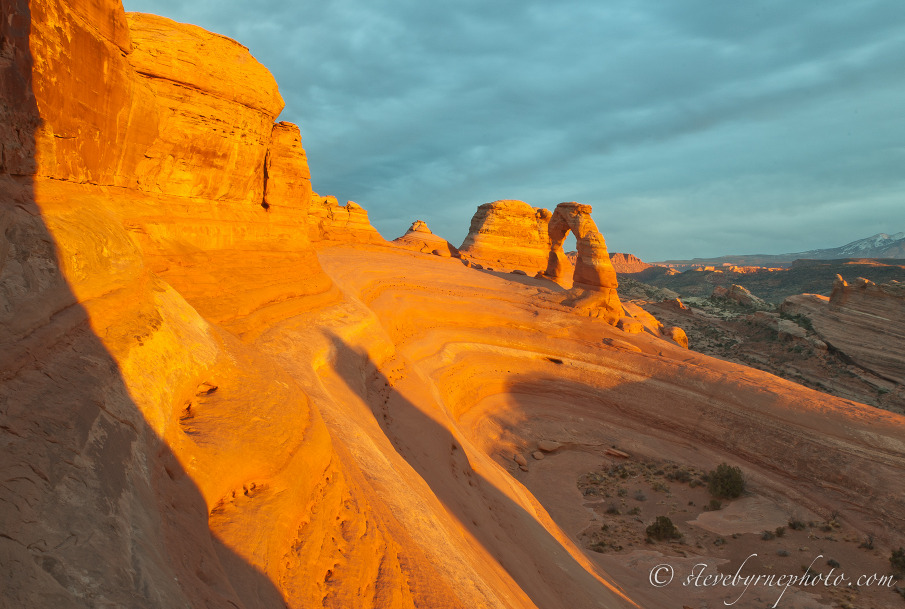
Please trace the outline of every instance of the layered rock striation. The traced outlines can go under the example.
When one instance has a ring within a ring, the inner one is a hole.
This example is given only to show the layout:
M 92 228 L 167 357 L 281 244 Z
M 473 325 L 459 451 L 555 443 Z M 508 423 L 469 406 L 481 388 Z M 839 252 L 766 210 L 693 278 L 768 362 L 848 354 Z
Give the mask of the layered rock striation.
M 495 269 L 510 271 L 516 269 L 524 270 L 532 274 L 546 269 L 550 250 L 548 224 L 551 217 L 549 210 L 533 207 L 524 202 L 515 200 L 502 200 L 480 205 L 471 221 L 469 232 L 459 249 L 463 257 Z
M 626 253 L 617 253 L 610 254 L 611 263 L 618 274 L 623 274 L 638 273 L 648 268 L 655 266 L 645 262 L 636 256 Z
M 657 325 L 638 310 L 617 329 L 562 305 L 562 289 L 535 279 L 475 271 L 455 261 L 352 240 L 316 250 L 308 238 L 310 178 L 298 130 L 275 120 L 281 106 L 271 76 L 236 42 L 164 19 L 124 13 L 117 1 L 0 0 L 0 147 L 0 441 L 3 445 L 0 552 L 2 601 L 14 607 L 321 607 L 336 609 L 637 607 L 631 595 L 652 606 L 667 605 L 675 591 L 660 594 L 617 560 L 606 565 L 577 545 L 589 517 L 584 500 L 572 502 L 575 463 L 641 455 L 691 460 L 701 468 L 725 459 L 744 464 L 760 488 L 800 509 L 826 512 L 835 507 L 852 531 L 889 530 L 883 544 L 902 545 L 902 421 L 865 407 L 816 394 L 761 373 L 689 353 L 637 329 Z M 563 213 L 559 222 L 588 237 L 576 282 L 599 294 L 610 284 L 596 227 Z M 556 455 L 516 469 L 510 456 L 554 439 Z M 368 230 L 359 208 L 346 206 L 336 231 Z
M 521 270 L 545 276 L 559 283 L 572 284 L 568 303 L 579 310 L 601 317 L 612 323 L 624 315 L 617 292 L 618 282 L 603 238 L 591 217 L 591 206 L 573 202 L 560 203 L 553 212 L 542 208 L 535 208 L 521 201 L 505 200 L 481 205 L 472 219 L 469 232 L 460 249 L 463 257 L 500 270 Z M 570 231 L 575 236 L 577 247 L 574 266 L 564 251 L 563 245 Z
M 340 205 L 335 196 L 323 196 L 313 193 L 311 197 L 308 212 L 308 234 L 312 242 L 326 245 L 340 243 L 368 243 L 382 245 L 386 245 L 386 241 L 370 223 L 368 213 L 363 207 L 352 201 L 348 201 L 346 205 Z
M 458 258 L 460 255 L 459 250 L 453 246 L 447 241 L 441 237 L 432 233 L 426 223 L 420 220 L 416 220 L 406 232 L 404 235 L 392 241 L 393 245 L 414 251 L 425 253 L 430 253 L 445 257 L 454 257 Z
M 848 283 L 838 275 L 831 296 L 827 297 L 811 294 L 788 297 L 781 306 L 783 313 L 805 316 L 822 341 L 862 368 L 899 385 L 905 384 L 905 356 L 901 347 L 905 342 L 905 285 L 895 281 L 883 284 L 876 284 L 868 280 L 860 278 L 852 284 Z

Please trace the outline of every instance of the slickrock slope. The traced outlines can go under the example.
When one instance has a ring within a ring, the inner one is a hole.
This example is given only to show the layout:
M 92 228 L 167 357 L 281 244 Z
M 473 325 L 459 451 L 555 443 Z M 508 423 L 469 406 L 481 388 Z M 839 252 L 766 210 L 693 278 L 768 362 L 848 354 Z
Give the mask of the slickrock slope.
M 432 233 L 425 222 L 417 219 L 404 235 L 392 241 L 393 245 L 419 252 L 426 253 L 435 253 L 438 255 L 446 257 L 460 257 L 459 251 L 447 241 L 441 237 Z
M 547 280 L 483 272 L 449 259 L 353 240 L 317 249 L 309 240 L 308 169 L 296 128 L 273 122 L 279 110 L 271 77 L 235 42 L 157 17 L 126 15 L 114 0 L 76 7 L 52 0 L 3 0 L 0 207 L 0 480 L 0 600 L 11 607 L 207 607 L 543 609 L 661 607 L 675 602 L 675 590 L 650 588 L 646 572 L 662 558 L 644 551 L 604 558 L 582 546 L 581 531 L 599 526 L 573 481 L 593 462 L 609 462 L 615 443 L 633 457 L 648 455 L 711 467 L 723 459 L 745 466 L 755 494 L 787 514 L 837 514 L 855 534 L 874 532 L 882 550 L 905 543 L 904 419 L 840 399 L 831 399 L 757 371 L 700 356 L 644 332 L 630 333 L 562 304 L 574 294 Z M 589 236 L 581 279 L 598 292 L 609 285 L 603 245 L 586 224 L 577 231 Z M 542 460 L 524 458 L 542 442 L 556 449 Z
M 758 496 L 766 498 L 786 517 L 828 518 L 835 509 L 850 531 L 883 531 L 893 545 L 904 536 L 905 510 L 899 499 L 905 488 L 898 471 L 905 463 L 905 418 L 818 393 L 762 372 L 696 354 L 644 333 L 630 334 L 561 306 L 556 285 L 535 280 L 527 282 L 463 267 L 455 261 L 424 257 L 407 262 L 405 280 L 398 278 L 401 252 L 335 248 L 320 253 L 323 265 L 342 289 L 362 302 L 380 320 L 381 333 L 355 332 L 351 349 L 370 360 L 364 380 L 351 371 L 343 384 L 359 387 L 333 404 L 365 403 L 395 447 L 479 542 L 496 555 L 538 606 L 598 607 L 600 585 L 587 580 L 583 570 L 624 586 L 628 595 L 644 606 L 659 607 L 675 602 L 677 591 L 652 589 L 647 579 L 650 568 L 669 559 L 638 547 L 611 556 L 575 552 L 582 531 L 599 531 L 602 522 L 588 516 L 591 498 L 581 496 L 571 482 L 592 463 L 614 463 L 606 451 L 615 445 L 635 458 L 692 464 L 711 469 L 723 459 L 742 466 Z M 532 456 L 541 441 L 555 441 L 560 447 L 540 460 Z M 692 550 L 687 567 L 711 555 L 708 548 Z M 421 376 L 431 380 L 432 388 L 419 387 Z M 552 571 L 544 556 L 558 557 Z M 352 428 L 345 433 L 352 438 L 363 436 Z M 377 462 L 370 454 L 361 460 Z
M 335 197 L 329 196 L 323 197 L 314 192 L 311 197 L 308 212 L 308 234 L 312 242 L 325 245 L 336 243 L 371 243 L 385 245 L 386 241 L 370 223 L 367 211 L 355 202 L 350 201 L 344 206 L 340 205 Z
M 811 294 L 789 297 L 783 302 L 782 311 L 805 316 L 819 336 L 826 344 L 844 354 L 853 362 L 866 370 L 900 385 L 905 385 L 905 305 L 905 284 L 894 282 L 879 285 L 862 278 L 850 285 L 838 276 L 829 298 Z
M 531 275 L 546 270 L 550 249 L 550 241 L 548 233 L 548 224 L 551 217 L 549 210 L 535 208 L 524 202 L 515 200 L 502 200 L 480 205 L 472 219 L 469 232 L 459 249 L 464 257 L 494 269 L 508 271 L 520 269 Z

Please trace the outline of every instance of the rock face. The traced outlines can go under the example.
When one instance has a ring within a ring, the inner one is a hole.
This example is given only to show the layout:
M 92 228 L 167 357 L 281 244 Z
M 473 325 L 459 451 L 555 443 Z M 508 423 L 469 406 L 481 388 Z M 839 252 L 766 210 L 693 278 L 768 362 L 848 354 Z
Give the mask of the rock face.
M 426 253 L 431 253 L 436 252 L 440 255 L 446 257 L 460 257 L 459 251 L 446 240 L 432 233 L 425 222 L 417 219 L 404 235 L 392 241 L 392 244 L 410 250 Z
M 262 172 L 272 135 L 274 121 L 284 106 L 275 81 L 266 68 L 252 58 L 247 48 L 232 40 L 191 25 L 181 24 L 153 15 L 130 13 L 127 17 L 133 49 L 127 60 L 156 98 L 157 135 L 134 170 L 139 187 L 146 191 L 219 200 L 232 200 L 258 204 L 262 203 L 264 183 Z M 221 171 L 236 177 L 223 181 Z
M 459 249 L 463 257 L 494 269 L 507 271 L 519 268 L 533 275 L 536 271 L 546 269 L 550 247 L 548 224 L 551 217 L 549 210 L 535 208 L 524 202 L 515 200 L 502 200 L 480 205 L 472 219 L 469 232 Z
M 386 244 L 387 242 L 370 223 L 367 211 L 355 202 L 350 201 L 344 206 L 339 204 L 335 196 L 321 196 L 313 192 L 308 209 L 308 233 L 311 241 L 317 243 L 361 243 Z
M 297 126 L 287 122 L 280 122 L 273 126 L 265 163 L 265 187 L 263 205 L 266 209 L 284 207 L 303 211 L 306 215 L 312 194 L 311 183 L 306 154 L 302 146 L 300 133 Z M 307 233 L 302 233 L 302 237 L 307 237 Z
M 751 293 L 748 289 L 740 285 L 732 284 L 729 288 L 722 286 L 715 286 L 711 295 L 712 298 L 731 300 L 741 305 L 749 307 L 757 307 L 765 305 L 764 301 Z
M 631 254 L 623 253 L 614 253 L 610 255 L 610 259 L 615 271 L 620 274 L 625 273 L 637 273 L 643 271 L 648 268 L 655 266 L 644 262 L 639 258 Z
M 481 205 L 472 219 L 469 232 L 460 249 L 463 257 L 498 270 L 521 270 L 532 276 L 541 271 L 545 276 L 558 282 L 567 281 L 571 275 L 572 285 L 567 304 L 578 309 L 606 319 L 610 323 L 616 323 L 623 313 L 617 292 L 618 282 L 603 238 L 590 215 L 592 210 L 591 206 L 573 202 L 560 203 L 552 213 L 545 209 L 532 207 L 523 201 L 505 200 Z M 577 249 L 574 266 L 562 248 L 569 231 L 576 237 Z
M 822 341 L 832 348 L 841 352 L 860 367 L 899 385 L 905 384 L 905 353 L 901 347 L 905 342 L 905 284 L 894 282 L 877 284 L 861 278 L 851 285 L 838 276 L 830 298 L 807 294 L 787 298 L 782 305 L 782 311 L 791 314 L 805 316 Z

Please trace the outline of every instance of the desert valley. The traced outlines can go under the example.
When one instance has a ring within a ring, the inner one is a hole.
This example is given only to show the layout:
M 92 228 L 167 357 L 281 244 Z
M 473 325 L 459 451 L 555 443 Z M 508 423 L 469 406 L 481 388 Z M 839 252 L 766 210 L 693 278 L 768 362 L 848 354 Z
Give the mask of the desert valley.
M 238 41 L 163 17 L 125 12 L 119 1 L 0 0 L 0 441 L 2 445 L 0 512 L 0 607 L 121 607 L 529 609 L 776 607 L 876 609 L 905 606 L 905 265 L 902 255 L 649 264 L 627 254 L 609 255 L 602 205 L 566 201 L 549 210 L 518 200 L 478 201 L 465 242 L 453 245 L 413 214 L 411 230 L 390 241 L 373 228 L 366 206 L 315 193 L 299 127 L 277 120 L 285 104 L 273 76 Z

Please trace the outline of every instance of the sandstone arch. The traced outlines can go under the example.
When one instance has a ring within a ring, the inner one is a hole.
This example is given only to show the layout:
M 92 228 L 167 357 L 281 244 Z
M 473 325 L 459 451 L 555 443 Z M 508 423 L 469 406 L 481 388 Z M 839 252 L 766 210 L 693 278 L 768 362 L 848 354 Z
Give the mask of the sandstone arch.
M 594 290 L 605 289 L 615 290 L 618 286 L 615 270 L 611 263 L 604 239 L 590 215 L 592 206 L 573 202 L 567 202 L 558 204 L 548 224 L 550 247 L 545 275 L 555 280 L 563 278 L 572 266 L 568 260 L 563 249 L 563 244 L 569 231 L 575 234 L 578 252 L 573 274 L 573 288 Z

